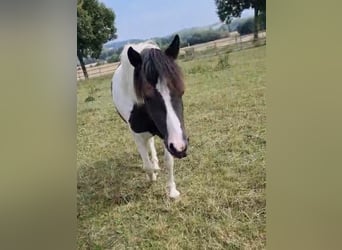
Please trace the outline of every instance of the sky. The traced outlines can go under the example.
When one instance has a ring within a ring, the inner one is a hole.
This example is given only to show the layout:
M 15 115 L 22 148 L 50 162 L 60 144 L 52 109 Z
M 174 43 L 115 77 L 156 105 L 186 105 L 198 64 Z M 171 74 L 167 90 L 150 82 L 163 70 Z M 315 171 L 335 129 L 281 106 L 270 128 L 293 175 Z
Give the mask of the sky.
M 180 30 L 186 28 L 196 27 L 209 25 L 220 21 L 216 12 L 215 0 L 99 0 L 102 2 L 108 7 L 114 10 L 116 16 L 115 21 L 115 26 L 117 29 L 117 37 L 116 41 L 121 41 L 134 38 L 139 39 L 146 39 L 156 37 L 163 37 Z M 243 16 L 253 11 L 249 10 L 241 15 Z

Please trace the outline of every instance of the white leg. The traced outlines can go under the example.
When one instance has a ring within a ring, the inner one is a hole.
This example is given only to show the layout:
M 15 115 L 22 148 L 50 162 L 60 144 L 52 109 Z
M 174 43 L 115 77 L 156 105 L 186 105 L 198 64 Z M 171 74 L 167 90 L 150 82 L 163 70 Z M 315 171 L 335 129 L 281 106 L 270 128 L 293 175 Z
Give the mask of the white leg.
M 176 185 L 174 179 L 174 175 L 173 170 L 174 160 L 172 156 L 167 150 L 165 147 L 164 152 L 164 157 L 165 165 L 168 171 L 168 180 L 167 182 L 168 194 L 170 198 L 175 198 L 179 197 L 180 193 L 176 188 Z
M 148 180 L 153 181 L 157 180 L 156 179 L 156 175 L 154 172 L 154 168 L 152 163 L 149 157 L 148 152 L 148 141 L 151 137 L 151 134 L 147 133 L 133 133 L 134 137 L 138 150 L 143 162 L 143 169 L 146 171 Z
M 157 157 L 157 153 L 155 147 L 154 141 L 154 137 L 151 137 L 148 141 L 149 148 L 151 153 L 151 157 L 152 163 L 154 170 L 160 170 L 158 158 Z

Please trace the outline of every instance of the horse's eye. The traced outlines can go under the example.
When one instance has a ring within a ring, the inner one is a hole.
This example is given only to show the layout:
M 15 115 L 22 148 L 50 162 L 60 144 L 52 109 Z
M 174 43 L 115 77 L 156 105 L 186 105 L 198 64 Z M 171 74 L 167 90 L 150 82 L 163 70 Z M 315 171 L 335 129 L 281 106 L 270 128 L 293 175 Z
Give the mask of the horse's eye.
M 145 96 L 152 97 L 154 94 L 154 88 L 151 84 L 147 83 L 145 83 L 143 87 L 143 91 L 145 95 Z

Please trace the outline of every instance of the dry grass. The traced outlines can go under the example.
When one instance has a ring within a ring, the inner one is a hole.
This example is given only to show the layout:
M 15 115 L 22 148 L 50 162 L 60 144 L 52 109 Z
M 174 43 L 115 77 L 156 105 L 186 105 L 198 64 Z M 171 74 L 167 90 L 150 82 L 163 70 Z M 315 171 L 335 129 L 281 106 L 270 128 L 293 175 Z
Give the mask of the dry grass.
M 256 48 L 230 53 L 228 67 L 220 67 L 219 56 L 186 62 L 180 62 L 185 74 L 187 87 L 184 99 L 186 128 L 191 139 L 188 158 L 175 161 L 175 172 L 176 182 L 181 193 L 181 199 L 176 201 L 169 200 L 165 193 L 166 174 L 162 164 L 162 142 L 156 140 L 162 170 L 156 183 L 148 184 L 141 168 L 141 161 L 129 131 L 115 111 L 112 103 L 110 91 L 110 76 L 80 82 L 78 89 L 78 157 L 78 249 L 265 249 L 265 184 L 265 121 L 265 46 Z M 96 101 L 85 102 L 90 90 Z

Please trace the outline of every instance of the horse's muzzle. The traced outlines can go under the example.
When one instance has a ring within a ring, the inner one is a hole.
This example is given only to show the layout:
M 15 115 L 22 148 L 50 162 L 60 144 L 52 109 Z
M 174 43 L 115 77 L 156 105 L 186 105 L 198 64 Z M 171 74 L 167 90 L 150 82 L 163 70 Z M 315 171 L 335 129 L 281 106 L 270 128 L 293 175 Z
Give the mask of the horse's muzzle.
M 172 142 L 167 148 L 168 150 L 171 154 L 172 155 L 175 157 L 181 159 L 179 158 L 183 158 L 187 156 L 187 146 L 183 149 L 185 150 L 180 151 L 177 151 L 173 145 Z

